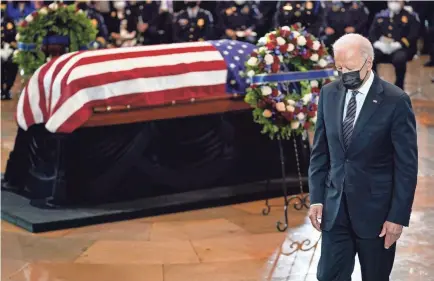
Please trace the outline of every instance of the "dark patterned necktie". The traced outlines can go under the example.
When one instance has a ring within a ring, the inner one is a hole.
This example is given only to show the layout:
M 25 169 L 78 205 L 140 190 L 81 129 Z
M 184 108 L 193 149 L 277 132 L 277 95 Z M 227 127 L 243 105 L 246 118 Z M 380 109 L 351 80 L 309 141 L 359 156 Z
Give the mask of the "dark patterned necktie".
M 345 149 L 348 149 L 348 147 L 350 143 L 353 131 L 356 112 L 357 107 L 356 96 L 359 93 L 356 91 L 352 91 L 352 96 L 347 106 L 347 109 L 346 116 L 343 122 L 343 136 Z

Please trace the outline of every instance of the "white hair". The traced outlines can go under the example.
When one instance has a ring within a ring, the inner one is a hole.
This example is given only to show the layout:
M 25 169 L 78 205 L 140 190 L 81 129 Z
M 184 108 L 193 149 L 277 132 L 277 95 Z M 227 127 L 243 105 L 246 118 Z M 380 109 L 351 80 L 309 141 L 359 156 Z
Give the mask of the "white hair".
M 337 40 L 335 42 L 333 45 L 333 51 L 335 52 L 338 50 L 350 49 L 353 47 L 357 46 L 360 50 L 361 54 L 364 58 L 372 58 L 373 61 L 374 59 L 374 50 L 372 45 L 370 41 L 366 38 L 359 34 L 354 33 L 350 33 L 342 36 Z

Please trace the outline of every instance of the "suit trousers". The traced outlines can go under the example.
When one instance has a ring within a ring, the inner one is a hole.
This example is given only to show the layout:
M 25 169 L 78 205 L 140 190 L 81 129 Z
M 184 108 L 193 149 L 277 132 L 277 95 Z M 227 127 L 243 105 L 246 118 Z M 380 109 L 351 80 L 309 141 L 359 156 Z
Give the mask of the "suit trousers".
M 320 281 L 350 281 L 355 264 L 355 257 L 357 253 L 359 258 L 362 276 L 362 281 L 389 281 L 389 276 L 392 269 L 395 256 L 396 247 L 396 243 L 388 249 L 384 249 L 384 238 L 377 237 L 372 239 L 362 239 L 357 236 L 352 228 L 351 219 L 348 210 L 348 206 L 345 193 L 343 193 L 340 206 L 336 220 L 330 231 L 322 231 L 321 257 L 318 265 L 317 278 Z

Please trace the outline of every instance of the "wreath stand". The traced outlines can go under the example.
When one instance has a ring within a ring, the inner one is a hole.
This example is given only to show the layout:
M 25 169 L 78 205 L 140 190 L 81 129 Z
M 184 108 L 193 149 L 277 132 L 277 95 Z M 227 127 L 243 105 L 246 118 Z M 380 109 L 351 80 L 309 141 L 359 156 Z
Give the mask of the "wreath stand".
M 281 232 L 287 231 L 288 225 L 288 206 L 293 205 L 294 209 L 298 210 L 302 210 L 303 208 L 310 209 L 309 193 L 304 193 L 303 187 L 301 171 L 297 145 L 296 138 L 292 137 L 293 145 L 294 143 L 295 156 L 297 167 L 298 177 L 300 190 L 300 194 L 294 195 L 288 197 L 288 190 L 286 181 L 285 162 L 284 150 L 281 139 L 278 139 L 277 141 L 279 148 L 279 155 L 281 166 L 282 175 L 281 182 L 284 199 L 284 222 L 278 221 L 276 225 L 277 229 Z M 262 211 L 263 215 L 267 215 L 271 212 L 271 207 L 278 206 L 282 205 L 273 205 L 275 206 L 269 204 L 269 199 L 267 198 L 265 202 L 265 207 Z M 270 180 L 267 180 L 266 185 L 266 192 L 269 188 Z

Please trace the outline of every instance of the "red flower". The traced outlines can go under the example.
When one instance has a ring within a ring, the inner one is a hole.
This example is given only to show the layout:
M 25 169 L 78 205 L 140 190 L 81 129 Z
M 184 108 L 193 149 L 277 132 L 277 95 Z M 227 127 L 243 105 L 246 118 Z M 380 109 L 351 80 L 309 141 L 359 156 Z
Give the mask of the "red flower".
M 22 27 L 26 27 L 28 24 L 29 23 L 25 20 L 23 20 L 20 25 Z
M 286 44 L 279 46 L 279 48 L 280 52 L 285 53 L 287 52 L 288 48 L 288 44 Z
M 315 115 L 315 111 L 311 110 L 313 111 L 310 111 L 307 113 L 309 117 L 314 117 Z
M 256 84 L 252 84 L 250 87 L 253 89 L 256 89 L 258 86 Z
M 307 107 L 303 107 L 301 111 L 302 112 L 305 114 L 309 113 L 308 112 L 308 111 Z
M 257 54 L 254 50 L 250 55 L 252 57 L 257 57 L 258 56 L 258 52 Z
M 271 33 L 269 36 L 269 40 L 271 41 L 275 41 L 276 40 L 276 36 L 275 35 Z
M 272 50 L 275 49 L 276 45 L 274 42 L 270 42 L 266 44 L 266 46 L 268 50 Z
M 299 29 L 299 25 L 298 24 L 294 24 L 290 26 L 295 30 L 298 30 Z
M 306 50 L 306 53 L 302 55 L 303 59 L 309 59 L 311 57 L 312 53 L 308 50 Z
M 265 67 L 265 63 L 263 62 L 261 62 L 258 66 L 259 70 L 262 71 Z
M 37 18 L 38 16 L 38 12 L 36 11 L 32 12 L 31 14 L 33 18 Z
M 316 87 L 311 89 L 312 93 L 320 93 L 320 89 Z
M 295 57 L 299 55 L 299 51 L 296 49 L 294 49 L 293 53 L 292 51 L 292 56 Z
M 281 114 L 286 120 L 291 121 L 293 120 L 294 114 L 290 112 L 282 112 Z
M 315 113 L 316 112 L 318 108 L 317 104 L 312 104 L 311 107 L 313 112 Z
M 277 73 L 279 71 L 280 67 L 280 62 L 277 60 L 275 60 L 271 67 L 272 73 Z
M 275 89 L 272 89 L 272 94 L 270 94 L 274 97 L 277 97 L 279 94 L 279 92 L 277 88 L 273 88 Z
M 289 36 L 290 35 L 290 31 L 289 30 L 285 30 L 281 29 L 280 31 L 280 35 L 285 38 Z
M 317 52 L 319 56 L 320 57 L 324 56 L 325 52 L 325 50 L 323 46 L 321 44 L 321 46 L 318 50 Z
M 310 49 L 313 47 L 313 43 L 312 39 L 308 38 L 307 38 L 306 42 L 306 46 Z
M 304 124 L 304 128 L 307 129 L 309 129 L 311 125 L 310 122 L 305 122 Z

